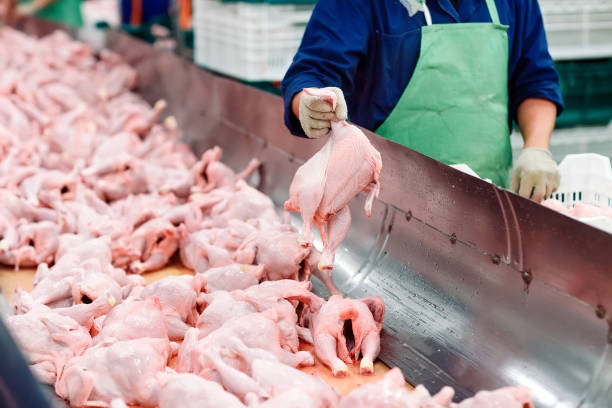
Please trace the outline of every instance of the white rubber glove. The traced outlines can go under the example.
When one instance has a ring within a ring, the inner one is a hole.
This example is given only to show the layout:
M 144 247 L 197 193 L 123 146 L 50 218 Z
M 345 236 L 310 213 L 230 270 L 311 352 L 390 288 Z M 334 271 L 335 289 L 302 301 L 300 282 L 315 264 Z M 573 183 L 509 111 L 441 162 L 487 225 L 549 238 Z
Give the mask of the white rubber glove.
M 299 119 L 303 130 L 309 138 L 319 138 L 327 134 L 330 130 L 332 120 L 347 120 L 347 107 L 342 90 L 335 87 L 322 88 L 335 93 L 337 97 L 336 108 L 333 112 L 332 107 L 326 102 L 315 96 L 306 94 L 303 91 L 300 97 L 299 108 Z
M 539 202 L 550 195 L 558 188 L 560 181 L 560 174 L 557 165 L 553 159 L 551 153 L 547 149 L 539 148 L 525 148 L 518 157 L 511 174 L 511 183 L 510 187 L 512 191 L 522 196 L 533 200 Z

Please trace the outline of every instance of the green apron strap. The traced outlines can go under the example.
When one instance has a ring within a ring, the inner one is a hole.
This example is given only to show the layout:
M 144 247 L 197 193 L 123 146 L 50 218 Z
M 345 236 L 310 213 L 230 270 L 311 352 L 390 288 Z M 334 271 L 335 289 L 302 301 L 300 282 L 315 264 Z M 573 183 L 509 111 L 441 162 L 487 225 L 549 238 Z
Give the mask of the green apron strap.
M 495 2 L 495 0 L 486 0 L 487 5 L 492 21 L 492 23 L 496 24 L 500 24 L 500 21 L 497 9 Z

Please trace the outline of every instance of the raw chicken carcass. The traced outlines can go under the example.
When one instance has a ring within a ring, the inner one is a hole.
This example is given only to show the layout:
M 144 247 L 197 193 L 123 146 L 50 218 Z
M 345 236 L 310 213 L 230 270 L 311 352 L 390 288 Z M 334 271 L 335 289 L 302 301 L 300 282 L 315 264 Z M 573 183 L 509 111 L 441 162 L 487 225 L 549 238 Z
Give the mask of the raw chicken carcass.
M 202 296 L 203 304 L 205 307 L 204 311 L 200 314 L 196 325 L 199 330 L 200 337 L 206 337 L 212 332 L 221 327 L 226 322 L 232 319 L 248 315 L 258 311 L 253 304 L 242 300 L 236 300 L 228 291 L 216 291 Z
M 208 293 L 221 290 L 226 291 L 245 289 L 258 284 L 264 276 L 264 269 L 263 265 L 256 266 L 243 264 L 232 264 L 225 266 L 208 269 L 203 272 L 195 270 L 198 274 L 205 278 L 205 286 Z
M 245 406 L 233 395 L 224 390 L 218 383 L 206 380 L 196 375 L 187 373 L 160 373 L 157 375 L 160 386 L 158 393 L 158 408 L 244 408 Z
M 253 379 L 272 394 L 278 396 L 285 393 L 298 391 L 306 394 L 318 403 L 317 407 L 328 408 L 336 407 L 339 401 L 340 397 L 338 392 L 319 378 L 305 373 L 283 364 L 267 359 L 257 359 L 252 362 L 251 373 Z
M 215 245 L 215 236 L 219 233 L 219 229 L 204 229 L 196 232 L 188 233 L 186 228 L 179 228 L 181 236 L 180 243 L 180 255 L 183 265 L 191 269 L 198 271 L 203 271 L 212 268 L 230 265 L 234 263 L 231 252 L 222 247 Z
M 311 253 L 311 249 L 302 247 L 298 242 L 298 233 L 291 225 L 279 225 L 265 230 L 255 232 L 246 238 L 238 249 L 234 258 L 238 263 L 260 265 L 264 266 L 265 280 L 291 279 L 296 280 L 309 280 L 311 272 L 311 266 L 308 258 Z
M 144 287 L 136 292 L 139 297 L 144 298 L 153 296 L 161 301 L 161 307 L 167 323 L 168 336 L 173 340 L 179 340 L 183 338 L 186 331 L 195 325 L 198 319 L 197 306 L 203 302 L 204 289 L 205 279 L 200 275 L 193 276 L 187 275 L 181 276 L 172 276 L 161 279 Z
M 87 405 L 101 407 L 110 407 L 110 401 L 116 398 L 121 398 L 127 403 L 150 407 L 154 406 L 155 394 L 157 387 L 156 374 L 164 370 L 172 350 L 171 345 L 168 339 L 151 338 L 141 338 L 136 340 L 122 341 L 108 345 L 89 348 L 83 355 L 71 359 L 66 365 L 55 386 L 56 393 L 61 397 L 69 401 L 71 406 L 82 406 Z
M 324 246 L 323 255 L 319 264 L 320 269 L 333 269 L 335 251 L 345 237 L 350 227 L 351 219 L 348 202 L 362 191 L 368 194 L 364 208 L 366 215 L 370 216 L 373 200 L 379 193 L 379 177 L 382 166 L 380 153 L 372 146 L 362 131 L 344 121 L 332 122 L 331 136 L 324 147 L 297 170 L 290 188 L 290 198 L 284 204 L 285 211 L 300 212 L 304 223 L 301 241 L 304 246 L 310 246 L 312 242 L 312 224 L 320 230 Z M 306 88 L 304 92 L 317 96 L 331 104 L 335 110 L 336 98 L 334 93 L 329 91 Z
M 310 281 L 299 282 L 292 280 L 282 280 L 265 282 L 249 288 L 244 291 L 236 291 L 231 294 L 238 300 L 244 300 L 254 305 L 258 312 L 264 312 L 270 310 L 274 310 L 278 318 L 277 325 L 280 330 L 282 347 L 287 350 L 295 352 L 299 349 L 299 337 L 312 344 L 312 337 L 308 331 L 298 326 L 297 321 L 296 306 L 301 302 L 306 309 L 313 310 L 318 310 L 324 301 L 309 291 L 312 287 Z
M 487 408 L 491 407 L 508 408 L 534 408 L 530 389 L 523 386 L 516 387 L 506 387 L 491 391 L 480 391 L 473 397 L 456 404 L 450 404 L 451 408 Z
M 198 329 L 190 329 L 186 334 L 178 355 L 178 371 L 198 373 L 211 368 L 207 353 L 230 344 L 235 339 L 242 341 L 247 347 L 267 350 L 284 363 L 293 366 L 314 365 L 314 359 L 310 353 L 301 351 L 293 353 L 283 348 L 281 333 L 277 325 L 279 318 L 275 310 L 269 310 L 262 313 L 254 313 L 229 320 L 221 327 L 202 338 Z M 227 357 L 228 360 L 236 360 L 236 358 Z
M 174 226 L 168 221 L 162 218 L 156 218 L 145 223 L 135 230 L 130 238 L 131 248 L 134 252 L 139 254 L 139 258 L 130 264 L 130 271 L 138 273 L 159 269 L 166 265 L 168 261 L 178 248 L 178 235 Z
M 91 338 L 87 330 L 72 318 L 50 311 L 40 309 L 23 315 L 11 316 L 7 318 L 8 327 L 18 343 L 32 364 L 32 369 L 40 381 L 49 384 L 54 384 L 68 360 L 83 353 L 91 343 Z
M 353 390 L 341 399 L 338 408 L 393 408 L 397 407 L 412 408 L 419 408 L 423 407 L 434 408 L 448 408 L 455 392 L 449 387 L 445 387 L 437 394 L 433 396 L 421 385 L 410 391 L 399 368 L 394 368 L 387 373 L 384 378 L 378 381 L 366 384 Z M 487 405 L 486 408 L 492 408 L 494 405 Z M 504 406 L 498 406 L 500 408 Z
M 111 257 L 107 239 L 102 238 L 90 239 L 70 234 L 61 235 L 55 264 L 50 268 L 44 263 L 38 266 L 34 279 L 34 284 L 31 295 L 36 303 L 48 305 L 52 307 L 69 306 L 75 303 L 90 303 L 105 294 L 115 302 L 119 303 L 124 296 L 133 288 L 141 285 L 145 282 L 140 276 L 127 276 L 123 270 L 114 268 L 110 263 Z M 14 300 L 16 312 L 23 313 L 29 310 L 18 300 Z
M 244 170 L 237 174 L 230 168 L 221 162 L 222 152 L 220 147 L 216 146 L 203 153 L 201 159 L 192 167 L 191 171 L 195 180 L 195 184 L 191 193 L 205 193 L 217 188 L 233 188 L 238 180 L 245 180 L 262 164 L 256 159 L 252 159 Z
M 35 223 L 18 226 L 17 230 L 19 237 L 19 241 L 17 244 L 17 248 L 13 250 L 16 267 L 21 266 L 32 267 L 42 263 L 48 263 L 52 262 L 58 246 L 58 240 L 60 233 L 58 225 L 47 220 Z
M 250 186 L 243 180 L 238 180 L 232 190 L 228 189 L 217 189 L 205 194 L 196 194 L 192 195 L 191 200 L 195 203 L 207 207 L 204 215 L 209 218 L 202 223 L 202 228 L 222 228 L 227 227 L 231 220 L 247 221 L 252 220 L 273 224 L 278 222 L 278 217 L 275 209 L 274 204 L 270 198 L 256 189 Z
M 113 308 L 104 319 L 100 332 L 93 338 L 93 345 L 102 344 L 111 341 L 122 341 L 145 338 L 155 338 L 168 339 L 168 330 L 159 299 L 153 297 L 149 297 L 144 300 L 136 300 L 132 298 L 127 299 L 119 305 Z
M 316 355 L 321 361 L 332 369 L 332 373 L 337 377 L 348 374 L 348 368 L 345 363 L 349 364 L 363 355 L 360 365 L 360 374 L 372 374 L 374 369 L 373 364 L 380 350 L 380 333 L 385 310 L 384 302 L 378 297 L 371 297 L 358 300 L 352 299 L 346 299 L 335 294 L 311 316 L 309 322 L 314 342 Z M 344 322 L 350 320 L 354 339 L 354 347 L 348 351 L 346 338 L 344 332 Z
M 294 388 L 278 394 L 262 403 L 257 405 L 257 408 L 284 408 L 289 407 L 312 408 L 320 408 L 322 405 L 318 398 L 310 395 L 305 391 L 299 388 Z

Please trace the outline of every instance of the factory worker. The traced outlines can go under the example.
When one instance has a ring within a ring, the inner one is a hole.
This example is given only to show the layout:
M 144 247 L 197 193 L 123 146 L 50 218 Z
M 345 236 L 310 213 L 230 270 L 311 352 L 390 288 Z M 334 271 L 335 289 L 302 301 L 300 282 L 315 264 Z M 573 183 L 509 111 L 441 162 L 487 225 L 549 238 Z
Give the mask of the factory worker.
M 558 187 L 560 174 L 548 148 L 556 117 L 563 108 L 556 71 L 548 51 L 540 8 L 536 0 L 358 0 L 319 0 L 307 27 L 300 47 L 282 83 L 285 106 L 285 121 L 292 134 L 318 138 L 328 133 L 331 119 L 348 119 L 387 138 L 448 164 L 466 163 L 480 176 L 506 188 L 510 177 L 510 188 L 524 196 L 539 201 Z M 332 88 L 338 96 L 336 112 L 329 112 L 331 107 L 300 91 L 306 87 Z M 517 122 L 526 143 L 511 172 L 512 160 L 509 132 L 513 120 Z

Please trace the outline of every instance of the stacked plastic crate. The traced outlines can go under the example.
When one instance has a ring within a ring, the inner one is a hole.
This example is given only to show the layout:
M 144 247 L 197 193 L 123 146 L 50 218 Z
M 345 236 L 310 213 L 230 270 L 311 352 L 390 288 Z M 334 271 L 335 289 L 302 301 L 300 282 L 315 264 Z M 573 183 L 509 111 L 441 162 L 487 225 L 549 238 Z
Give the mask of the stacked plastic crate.
M 550 50 L 552 57 L 556 60 L 572 60 L 584 58 L 599 58 L 612 57 L 612 0 L 540 0 L 539 2 L 542 12 Z
M 197 64 L 226 75 L 249 81 L 280 81 L 288 68 L 299 45 L 316 0 L 295 0 L 291 1 L 265 0 L 234 1 L 220 0 L 194 0 L 194 59 Z
M 543 16 L 550 52 L 554 60 L 561 79 L 561 88 L 566 104 L 566 110 L 557 120 L 557 127 L 568 127 L 580 125 L 604 125 L 612 120 L 612 0 L 539 0 Z M 593 140 L 593 145 L 598 144 L 599 140 Z M 612 143 L 610 138 L 607 143 Z

